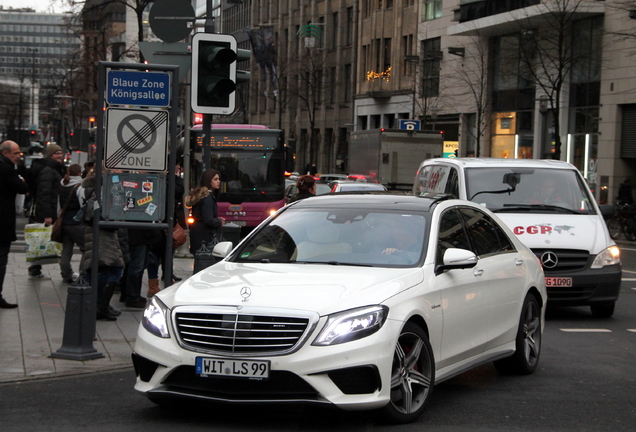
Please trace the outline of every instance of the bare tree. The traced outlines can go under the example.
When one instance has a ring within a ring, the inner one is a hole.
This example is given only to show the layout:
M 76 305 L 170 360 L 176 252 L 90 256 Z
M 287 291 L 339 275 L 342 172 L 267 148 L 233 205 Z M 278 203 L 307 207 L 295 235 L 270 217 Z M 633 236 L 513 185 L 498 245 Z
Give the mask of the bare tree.
M 560 118 L 564 86 L 567 82 L 574 66 L 593 57 L 587 49 L 576 49 L 583 45 L 580 39 L 581 35 L 574 34 L 576 23 L 580 18 L 580 14 L 588 7 L 591 2 L 584 0 L 553 0 L 535 6 L 543 12 L 540 20 L 536 20 L 523 12 L 520 18 L 517 22 L 519 26 L 519 39 L 518 43 L 521 65 L 520 72 L 529 75 L 548 102 L 548 112 L 552 114 L 554 124 L 555 148 L 553 159 L 561 159 L 561 123 Z
M 475 143 L 475 157 L 481 157 L 481 143 L 484 136 L 491 126 L 493 121 L 490 110 L 492 103 L 491 91 L 489 91 L 488 81 L 490 68 L 487 41 L 482 41 L 478 35 L 471 38 L 471 42 L 465 45 L 464 56 L 461 61 L 457 62 L 453 68 L 453 87 L 461 90 L 457 96 L 464 102 L 469 100 L 475 114 L 475 122 L 474 127 L 469 127 L 465 130 Z
M 317 117 L 324 102 L 324 76 L 325 64 L 324 51 L 316 48 L 306 47 L 301 50 L 298 57 L 288 59 L 289 75 L 292 79 L 287 86 L 289 98 L 296 99 L 299 103 L 302 110 L 306 112 L 310 130 L 309 151 L 310 159 L 316 161 L 319 147 L 318 136 L 316 129 Z

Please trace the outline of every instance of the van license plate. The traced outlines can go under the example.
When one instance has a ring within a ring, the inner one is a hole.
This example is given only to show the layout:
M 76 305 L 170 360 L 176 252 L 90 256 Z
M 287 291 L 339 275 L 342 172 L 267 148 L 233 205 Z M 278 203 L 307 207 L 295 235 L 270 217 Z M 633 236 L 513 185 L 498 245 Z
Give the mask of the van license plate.
M 545 277 L 545 281 L 546 287 L 572 287 L 572 278 L 570 277 Z
M 196 357 L 196 374 L 203 376 L 216 376 L 233 377 L 257 379 L 269 379 L 270 361 L 248 360 L 217 358 L 212 358 Z

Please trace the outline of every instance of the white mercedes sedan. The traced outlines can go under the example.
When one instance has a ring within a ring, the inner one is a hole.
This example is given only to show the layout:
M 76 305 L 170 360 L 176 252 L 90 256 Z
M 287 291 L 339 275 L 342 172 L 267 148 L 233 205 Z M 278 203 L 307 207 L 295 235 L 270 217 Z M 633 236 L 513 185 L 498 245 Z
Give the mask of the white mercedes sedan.
M 537 258 L 496 216 L 482 206 L 444 196 L 340 195 L 312 197 L 281 208 L 231 251 L 231 243 L 218 243 L 213 252 L 223 260 L 154 296 L 146 308 L 135 345 L 133 357 L 137 377 L 135 389 L 160 405 L 181 398 L 249 404 L 293 402 L 331 404 L 346 410 L 375 410 L 394 423 L 408 423 L 420 417 L 435 385 L 485 362 L 493 362 L 501 373 L 531 374 L 538 366 L 547 297 L 543 271 Z

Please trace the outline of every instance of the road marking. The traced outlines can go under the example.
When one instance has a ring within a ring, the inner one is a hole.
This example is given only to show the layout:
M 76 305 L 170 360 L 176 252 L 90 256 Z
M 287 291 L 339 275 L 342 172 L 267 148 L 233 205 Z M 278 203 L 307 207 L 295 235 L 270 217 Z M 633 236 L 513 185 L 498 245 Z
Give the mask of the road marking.
M 611 330 L 607 329 L 590 329 L 570 328 L 562 328 L 561 331 L 566 332 L 580 333 L 593 332 L 612 332 Z
M 633 248 L 619 247 L 622 250 L 632 251 L 636 251 L 636 249 Z
M 621 281 L 631 282 L 636 281 L 636 278 L 622 278 Z
M 627 331 L 631 332 L 635 332 L 636 334 L 636 329 L 627 329 Z
M 629 273 L 636 274 L 636 271 L 624 270 L 623 268 L 622 272 L 625 273 Z

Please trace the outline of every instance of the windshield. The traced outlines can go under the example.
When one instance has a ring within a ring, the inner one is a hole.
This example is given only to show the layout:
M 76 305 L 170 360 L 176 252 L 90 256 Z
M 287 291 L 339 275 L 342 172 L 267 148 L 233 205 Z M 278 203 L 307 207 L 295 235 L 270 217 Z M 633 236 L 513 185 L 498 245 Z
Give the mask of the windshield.
M 211 151 L 211 167 L 219 170 L 222 183 L 219 201 L 235 204 L 246 202 L 272 202 L 282 200 L 284 191 L 284 178 L 282 154 L 264 150 L 254 152 L 245 151 L 227 152 Z
M 422 260 L 425 246 L 426 221 L 424 215 L 395 213 L 379 210 L 342 208 L 334 209 L 299 209 L 290 207 L 257 231 L 236 252 L 231 260 L 236 262 L 283 263 L 296 263 L 365 266 L 414 266 Z
M 594 210 L 590 202 L 590 196 L 586 186 L 574 170 L 520 168 L 508 167 L 490 168 L 471 168 L 465 170 L 467 190 L 467 197 L 474 202 L 479 203 L 496 212 L 530 212 L 553 213 L 594 214 Z

